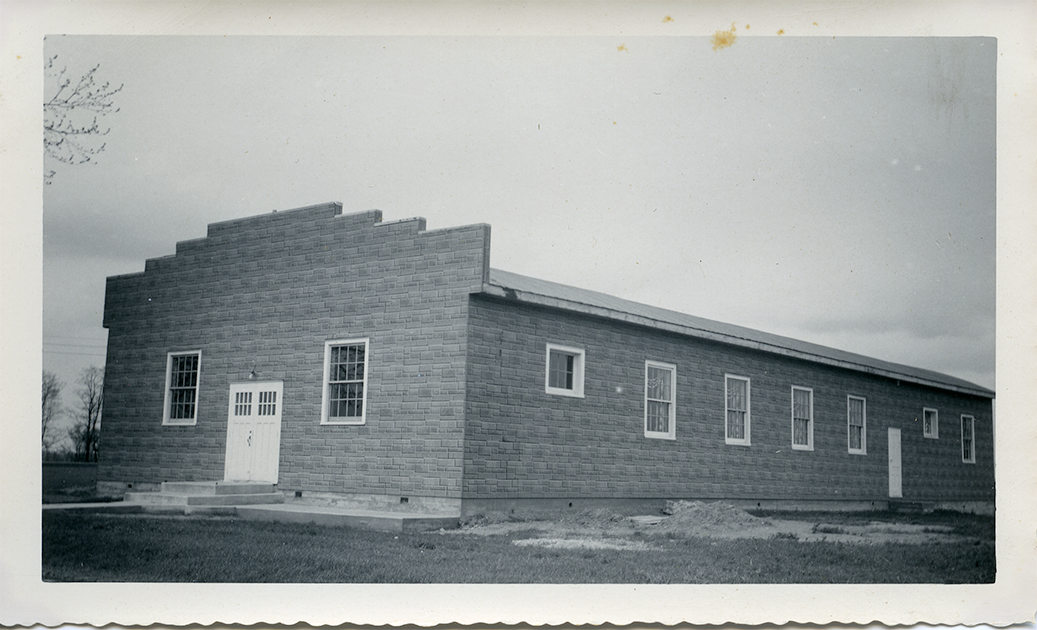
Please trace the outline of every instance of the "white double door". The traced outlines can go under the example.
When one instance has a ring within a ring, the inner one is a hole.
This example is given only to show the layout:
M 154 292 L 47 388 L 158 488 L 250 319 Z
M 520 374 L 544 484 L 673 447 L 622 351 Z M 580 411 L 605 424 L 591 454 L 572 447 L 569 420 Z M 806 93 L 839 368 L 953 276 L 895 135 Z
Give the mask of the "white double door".
M 277 483 L 282 410 L 282 398 L 283 382 L 231 383 L 229 393 L 227 442 L 226 448 L 225 481 L 245 481 Z

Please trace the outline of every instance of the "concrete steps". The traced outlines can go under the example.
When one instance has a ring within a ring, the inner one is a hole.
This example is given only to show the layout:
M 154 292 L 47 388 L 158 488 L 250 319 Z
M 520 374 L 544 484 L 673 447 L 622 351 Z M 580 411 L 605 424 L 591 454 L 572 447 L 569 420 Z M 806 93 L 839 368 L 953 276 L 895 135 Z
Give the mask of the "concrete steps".
M 458 528 L 460 521 L 459 514 L 442 514 L 365 511 L 335 507 L 326 507 L 296 503 L 275 505 L 238 506 L 235 513 L 238 517 L 251 520 L 349 527 L 390 532 L 412 532 Z
M 241 482 L 163 482 L 159 492 L 130 492 L 125 494 L 123 501 L 127 504 L 141 505 L 146 511 L 150 508 L 199 507 L 225 507 L 264 504 L 279 504 L 284 502 L 283 494 L 274 490 L 273 484 L 260 484 Z
M 274 484 L 266 483 L 240 482 L 218 481 L 214 482 L 162 482 L 161 487 L 161 492 L 195 495 L 229 495 L 252 494 L 269 494 L 275 492 Z
M 122 502 L 83 505 L 77 508 L 45 504 L 44 509 L 75 509 L 83 511 L 175 514 L 190 516 L 225 516 L 251 520 L 349 527 L 391 532 L 411 532 L 455 528 L 460 525 L 460 513 L 447 506 L 413 506 L 408 510 L 383 501 L 384 505 L 347 503 L 343 505 L 322 505 L 299 501 L 286 502 L 283 493 L 276 491 L 273 484 L 231 482 L 164 482 L 158 492 L 130 492 L 125 494 Z

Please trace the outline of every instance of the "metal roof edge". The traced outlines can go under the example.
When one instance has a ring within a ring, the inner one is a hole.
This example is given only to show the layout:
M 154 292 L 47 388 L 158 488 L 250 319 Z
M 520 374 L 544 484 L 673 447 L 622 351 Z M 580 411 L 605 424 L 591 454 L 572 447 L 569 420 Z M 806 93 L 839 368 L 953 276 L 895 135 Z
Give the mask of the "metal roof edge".
M 963 384 L 949 383 L 903 372 L 831 357 L 761 341 L 675 323 L 609 308 L 523 290 L 519 290 L 492 283 L 484 283 L 481 293 L 494 297 L 546 307 L 566 310 L 694 337 L 804 360 L 817 363 L 961 393 L 994 399 L 995 392 L 976 385 L 970 387 Z

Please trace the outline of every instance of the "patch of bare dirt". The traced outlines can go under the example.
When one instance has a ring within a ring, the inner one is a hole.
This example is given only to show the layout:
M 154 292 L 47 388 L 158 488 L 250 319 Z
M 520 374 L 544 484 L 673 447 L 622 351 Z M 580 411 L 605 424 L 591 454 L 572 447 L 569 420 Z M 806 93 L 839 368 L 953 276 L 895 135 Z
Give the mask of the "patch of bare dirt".
M 875 521 L 860 525 L 813 523 L 815 524 L 793 521 L 778 521 L 785 532 L 796 535 L 797 539 L 804 542 L 821 541 L 873 544 L 892 543 L 922 544 L 932 542 L 952 542 L 965 540 L 966 538 L 952 534 L 954 528 L 942 526 L 901 524 Z
M 661 549 L 642 541 L 634 541 L 621 538 L 611 538 L 607 539 L 582 537 L 564 538 L 542 537 L 516 540 L 513 544 L 520 546 L 536 546 L 554 549 L 604 549 L 642 551 L 655 550 Z
M 534 530 L 557 536 L 602 535 L 631 535 L 637 530 L 637 524 L 629 518 L 606 509 L 598 509 L 578 512 L 564 516 L 556 520 L 519 520 L 494 516 L 476 518 L 462 522 L 460 530 L 442 530 L 446 534 L 504 535 L 518 532 Z
M 876 521 L 855 525 L 759 518 L 724 502 L 669 501 L 661 514 L 628 517 L 605 509 L 583 511 L 554 520 L 534 520 L 524 521 L 491 517 L 466 521 L 459 530 L 442 530 L 444 534 L 505 535 L 521 532 L 535 532 L 534 537 L 517 539 L 513 544 L 525 546 L 534 545 L 552 548 L 589 549 L 657 550 L 663 548 L 653 544 L 653 537 L 663 537 L 667 539 L 701 537 L 727 539 L 750 538 L 768 538 L 794 540 L 802 542 L 825 541 L 864 544 L 950 542 L 964 539 L 954 535 L 949 527 L 900 524 Z

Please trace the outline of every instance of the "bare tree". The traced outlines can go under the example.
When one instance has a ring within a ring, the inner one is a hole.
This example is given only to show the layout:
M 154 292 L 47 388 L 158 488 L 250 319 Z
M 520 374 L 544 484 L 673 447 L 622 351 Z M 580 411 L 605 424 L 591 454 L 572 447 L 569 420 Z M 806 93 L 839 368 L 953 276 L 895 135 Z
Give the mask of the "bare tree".
M 50 98 L 44 101 L 44 147 L 46 156 L 67 164 L 79 164 L 91 161 L 94 156 L 104 151 L 106 145 L 93 146 L 92 137 L 107 135 L 111 128 L 101 128 L 97 118 L 120 111 L 114 105 L 112 97 L 123 89 L 123 85 L 114 88 L 108 81 L 98 85 L 95 75 L 100 66 L 96 65 L 77 80 L 73 80 L 67 73 L 67 66 L 56 69 L 56 55 L 47 60 L 45 69 L 48 82 L 54 84 Z M 49 170 L 44 178 L 48 184 L 52 181 L 55 171 Z
M 43 452 L 49 451 L 55 442 L 52 432 L 55 419 L 61 414 L 61 406 L 60 397 L 63 384 L 55 373 L 42 371 L 42 402 L 41 435 Z
M 104 369 L 96 366 L 84 369 L 79 380 L 82 386 L 78 393 L 80 404 L 74 412 L 75 425 L 68 430 L 68 435 L 72 442 L 75 450 L 76 459 L 83 461 L 97 461 L 100 425 L 103 405 L 103 391 Z

